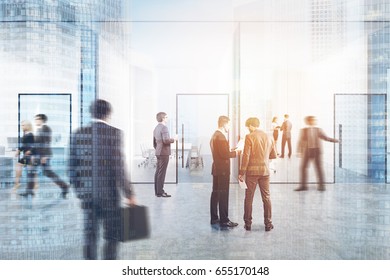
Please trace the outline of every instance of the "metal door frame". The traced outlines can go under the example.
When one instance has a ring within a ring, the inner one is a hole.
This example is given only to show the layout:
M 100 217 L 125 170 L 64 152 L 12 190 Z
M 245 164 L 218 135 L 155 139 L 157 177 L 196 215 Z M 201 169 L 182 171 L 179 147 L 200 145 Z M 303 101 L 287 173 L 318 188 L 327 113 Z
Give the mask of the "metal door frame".
M 20 124 L 21 120 L 20 117 L 21 97 L 24 96 L 68 96 L 69 98 L 69 135 L 71 135 L 72 131 L 72 94 L 70 93 L 19 93 L 18 96 L 18 137 L 20 142 Z

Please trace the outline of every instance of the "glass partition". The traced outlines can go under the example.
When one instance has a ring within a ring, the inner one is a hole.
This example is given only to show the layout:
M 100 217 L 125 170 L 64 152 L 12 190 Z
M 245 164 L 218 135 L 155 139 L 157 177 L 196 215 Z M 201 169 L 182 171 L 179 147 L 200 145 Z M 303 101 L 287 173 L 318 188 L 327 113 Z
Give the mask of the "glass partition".
M 292 125 L 292 158 L 274 159 L 272 166 L 276 172 L 271 175 L 271 183 L 298 184 L 300 161 L 296 149 L 299 132 L 305 125 L 303 120 L 306 115 L 316 115 L 319 125 L 328 136 L 342 139 L 340 144 L 323 143 L 323 164 L 327 183 L 337 182 L 342 187 L 344 182 L 387 183 L 390 166 L 387 159 L 388 132 L 387 127 L 387 95 L 390 89 L 390 58 L 389 51 L 390 33 L 388 4 L 383 1 L 199 1 L 122 1 L 94 0 L 24 1 L 2 0 L 0 4 L 0 86 L 1 90 L 0 131 L 0 157 L 3 168 L 0 173 L 2 197 L 7 209 L 17 209 L 5 213 L 7 219 L 16 223 L 3 223 L 0 258 L 22 259 L 81 258 L 81 228 L 73 232 L 74 221 L 81 221 L 78 204 L 45 205 L 45 214 L 28 211 L 36 221 L 33 226 L 26 217 L 27 201 L 10 200 L 16 148 L 21 119 L 30 119 L 41 110 L 47 114 L 54 133 L 54 147 L 66 149 L 70 131 L 90 123 L 89 105 L 96 98 L 107 99 L 113 106 L 113 114 L 109 122 L 124 131 L 126 158 L 132 181 L 152 192 L 155 162 L 152 138 L 157 113 L 162 111 L 168 113 L 170 133 L 185 139 L 172 146 L 173 151 L 166 179 L 167 183 L 197 183 L 210 186 L 210 156 L 208 141 L 215 127 L 217 115 L 228 114 L 233 122 L 229 140 L 232 146 L 248 132 L 244 125 L 248 117 L 259 117 L 261 128 L 271 134 L 271 120 L 276 115 L 282 124 L 284 114 L 289 114 Z M 232 160 L 232 186 L 236 181 L 239 159 Z M 58 231 L 69 225 L 73 230 L 67 231 L 58 242 Z M 29 239 L 24 239 L 22 232 L 38 232 Z M 318 181 L 313 170 L 308 178 L 311 183 Z M 192 150 L 203 157 L 203 162 L 192 156 Z M 182 144 L 185 151 L 181 156 L 177 150 Z M 276 147 L 281 151 L 281 133 Z M 48 227 L 46 221 L 54 222 Z
M 210 146 L 210 140 L 214 132 L 218 127 L 218 118 L 222 115 L 229 116 L 229 94 L 177 94 L 177 130 L 179 138 L 178 151 L 177 149 L 179 162 L 177 167 L 178 173 L 178 181 L 190 183 L 212 183 L 211 169 L 212 165 L 212 156 Z
M 67 154 L 67 149 L 69 142 L 72 125 L 71 94 L 59 94 L 54 93 L 50 94 L 19 94 L 19 124 L 24 120 L 30 121 L 34 125 L 34 117 L 38 114 L 45 114 L 48 118 L 47 125 L 52 129 L 52 139 L 51 146 L 53 153 L 53 157 L 52 161 L 53 168 L 58 175 L 62 177 L 66 176 L 67 164 L 66 166 Z M 19 134 L 19 138 L 22 137 L 23 133 L 20 126 Z
M 387 106 L 386 95 L 382 94 L 335 94 L 335 132 L 337 138 L 340 139 L 340 143 L 335 146 L 335 181 L 348 183 L 365 182 L 379 182 L 383 183 L 387 181 L 387 172 L 386 168 L 387 156 L 386 138 L 387 132 L 386 118 Z
M 201 127 L 203 119 L 207 118 L 207 125 L 212 124 L 215 128 L 215 121 L 207 109 L 210 104 L 203 104 L 181 103 L 176 109 L 176 94 L 181 93 L 193 93 L 194 99 L 198 93 L 200 99 L 210 92 L 220 94 L 231 94 L 233 84 L 232 80 L 233 32 L 234 23 L 204 22 L 134 22 L 131 27 L 131 78 L 132 114 L 131 165 L 132 180 L 135 182 L 152 183 L 154 176 L 155 160 L 153 156 L 152 136 L 153 130 L 157 123 L 155 116 L 160 111 L 166 112 L 169 116 L 168 127 L 171 135 L 181 132 L 181 120 L 177 120 L 177 110 L 184 110 L 191 109 L 193 114 L 186 114 L 186 121 L 190 122 L 192 127 Z M 166 183 L 173 183 L 184 178 L 183 176 L 178 176 L 176 168 L 176 157 L 172 157 L 168 169 Z M 202 150 L 207 151 L 207 145 L 202 145 Z M 172 149 L 177 148 L 172 143 Z M 223 106 L 227 108 L 226 101 Z M 178 164 L 182 164 L 180 159 Z
M 319 126 L 323 129 L 328 136 L 334 137 L 333 120 L 333 113 L 334 109 L 333 98 L 334 93 L 343 90 L 347 92 L 365 92 L 367 88 L 367 58 L 364 27 L 361 22 L 293 22 L 271 21 L 269 22 L 240 22 L 240 91 L 241 131 L 243 135 L 247 130 L 242 126 L 246 118 L 252 116 L 258 116 L 261 121 L 261 128 L 271 133 L 271 121 L 274 116 L 278 117 L 278 121 L 281 126 L 285 114 L 289 114 L 289 119 L 292 123 L 292 158 L 275 159 L 272 165 L 276 172 L 271 176 L 271 182 L 280 183 L 299 183 L 300 158 L 296 151 L 300 129 L 305 127 L 304 116 L 313 115 L 317 117 Z M 334 145 L 323 142 L 323 157 L 326 182 L 334 182 L 333 164 L 334 160 Z M 281 139 L 282 133 L 280 131 L 276 147 L 281 154 Z M 309 175 L 309 181 L 317 182 L 314 170 Z M 342 35 L 331 32 L 335 28 L 342 28 Z M 362 133 L 361 137 L 367 139 L 367 135 Z

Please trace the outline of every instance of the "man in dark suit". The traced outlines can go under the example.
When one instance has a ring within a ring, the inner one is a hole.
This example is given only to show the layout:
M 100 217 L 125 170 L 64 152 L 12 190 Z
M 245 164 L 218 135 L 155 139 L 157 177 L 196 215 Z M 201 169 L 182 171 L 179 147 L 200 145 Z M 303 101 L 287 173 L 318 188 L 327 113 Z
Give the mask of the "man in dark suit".
M 289 116 L 290 115 L 286 114 L 284 116 L 284 121 L 281 126 L 280 129 L 283 133 L 282 135 L 281 150 L 281 158 L 284 158 L 284 151 L 286 143 L 287 143 L 288 147 L 288 157 L 291 158 L 292 151 L 291 140 L 291 134 L 292 124 L 289 120 Z
M 325 191 L 324 178 L 322 164 L 321 160 L 322 150 L 321 140 L 327 141 L 329 142 L 338 143 L 338 140 L 326 136 L 324 132 L 320 128 L 316 127 L 317 122 L 315 116 L 306 116 L 305 121 L 307 127 L 302 129 L 300 135 L 298 143 L 298 152 L 303 155 L 302 161 L 300 169 L 301 182 L 301 186 L 294 191 L 304 191 L 308 189 L 306 184 L 307 178 L 307 168 L 310 161 L 313 160 L 317 173 L 319 183 L 318 190 L 321 191 Z
M 81 201 L 81 206 L 84 213 L 84 259 L 98 259 L 97 249 L 99 226 L 101 221 L 103 224 L 105 242 L 103 256 L 104 259 L 116 259 L 118 243 L 121 225 L 120 216 L 120 206 L 122 195 L 126 198 L 126 203 L 131 205 L 135 204 L 134 194 L 127 173 L 123 151 L 123 146 L 122 131 L 108 124 L 111 113 L 111 105 L 107 101 L 101 100 L 95 100 L 91 106 L 91 114 L 94 119 L 90 125 L 85 127 L 80 128 L 72 134 L 70 145 L 70 152 L 68 165 L 70 181 L 74 188 L 77 196 Z
M 259 185 L 263 204 L 264 216 L 265 231 L 271 231 L 274 227 L 272 223 L 272 211 L 269 186 L 270 176 L 269 159 L 271 153 L 276 155 L 273 138 L 265 133 L 265 132 L 259 129 L 260 123 L 259 118 L 249 118 L 245 124 L 250 132 L 245 138 L 245 144 L 238 178 L 242 183 L 244 180 L 244 175 L 247 188 L 245 192 L 244 213 L 245 228 L 247 231 L 251 231 L 252 217 L 252 207 L 254 195 L 257 184 Z
M 168 118 L 167 114 L 164 112 L 159 112 L 156 116 L 158 123 L 154 130 L 153 135 L 153 145 L 155 149 L 155 154 L 157 159 L 157 163 L 155 175 L 154 179 L 155 193 L 156 197 L 172 197 L 168 194 L 164 191 L 164 185 L 166 173 L 169 161 L 169 157 L 171 154 L 171 144 L 177 140 L 177 136 L 174 138 L 170 138 L 168 127 L 166 126 Z
M 228 215 L 229 192 L 230 172 L 230 158 L 233 158 L 237 156 L 238 151 L 231 151 L 229 145 L 227 138 L 227 134 L 229 130 L 230 120 L 227 116 L 220 116 L 218 120 L 218 128 L 214 133 L 211 139 L 210 144 L 213 159 L 212 168 L 213 181 L 212 190 L 210 201 L 210 211 L 211 219 L 210 223 L 213 225 L 219 223 L 221 227 L 236 227 L 238 224 L 229 220 Z M 218 207 L 219 209 L 219 218 L 218 215 Z
M 34 139 L 34 155 L 33 160 L 36 164 L 40 164 L 43 170 L 43 175 L 52 179 L 62 190 L 61 195 L 64 199 L 67 196 L 69 188 L 68 184 L 63 181 L 51 168 L 51 164 L 50 163 L 52 155 L 51 143 L 52 139 L 52 130 L 46 123 L 48 119 L 45 114 L 37 114 L 35 117 L 35 123 L 38 129 L 37 130 Z M 21 194 L 23 196 L 34 195 L 33 191 L 34 185 L 34 180 L 35 172 L 31 171 L 28 176 L 29 176 L 27 190 L 26 192 Z

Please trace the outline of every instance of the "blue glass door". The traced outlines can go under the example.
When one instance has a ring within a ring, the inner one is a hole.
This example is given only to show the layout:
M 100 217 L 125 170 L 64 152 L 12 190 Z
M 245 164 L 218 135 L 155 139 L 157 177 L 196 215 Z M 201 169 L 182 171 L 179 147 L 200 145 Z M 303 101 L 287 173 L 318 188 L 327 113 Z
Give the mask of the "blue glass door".
M 363 182 L 382 183 L 387 182 L 387 102 L 385 94 L 335 94 L 335 132 L 336 138 L 340 139 L 340 143 L 335 145 L 335 181 L 349 183 Z

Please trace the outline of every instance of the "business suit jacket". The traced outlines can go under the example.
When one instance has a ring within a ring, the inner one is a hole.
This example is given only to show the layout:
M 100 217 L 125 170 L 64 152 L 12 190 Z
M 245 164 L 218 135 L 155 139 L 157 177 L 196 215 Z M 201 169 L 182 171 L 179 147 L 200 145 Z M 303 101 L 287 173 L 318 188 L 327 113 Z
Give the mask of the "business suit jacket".
M 50 127 L 44 124 L 37 131 L 34 140 L 35 144 L 34 145 L 34 153 L 40 156 L 41 157 L 51 157 L 52 155 L 51 143 L 52 139 L 52 131 Z
M 229 144 L 225 136 L 221 131 L 217 130 L 213 135 L 210 141 L 210 145 L 212 153 L 213 160 L 212 169 L 212 175 L 217 176 L 226 175 L 226 176 L 230 175 L 230 158 L 236 157 L 236 151 L 230 151 Z
M 23 153 L 23 155 L 19 160 L 18 162 L 22 164 L 31 164 L 31 156 L 33 155 L 34 151 L 34 135 L 30 132 L 24 134 L 21 140 L 21 144 L 18 150 Z M 30 154 L 28 155 L 25 153 L 29 152 Z
M 125 197 L 130 198 L 132 194 L 132 190 L 125 165 L 125 160 L 123 152 L 122 135 L 122 131 L 103 122 L 93 122 L 90 126 L 80 128 L 72 135 L 70 143 L 70 152 L 68 165 L 69 171 L 70 182 L 74 187 L 78 198 L 82 200 L 82 208 L 89 208 L 93 205 L 99 205 L 105 208 L 109 207 L 116 208 L 120 206 L 121 196 L 121 190 Z
M 267 135 L 264 131 L 256 130 L 245 136 L 245 143 L 244 150 L 242 156 L 242 161 L 239 173 L 240 175 L 255 176 L 266 176 L 270 175 L 269 166 L 269 157 L 272 149 L 274 149 L 274 142 L 271 136 Z
M 282 124 L 282 126 L 280 128 L 281 131 L 283 131 L 283 136 L 286 138 L 291 138 L 291 134 L 292 124 L 289 120 L 285 120 Z
M 172 138 L 170 138 L 169 132 L 167 126 L 161 123 L 160 123 L 155 127 L 154 131 L 153 136 L 154 134 L 153 141 L 153 145 L 156 151 L 155 152 L 156 156 L 167 156 L 171 155 L 171 143 L 173 143 L 176 141 Z
M 322 145 L 321 140 L 322 140 L 335 143 L 338 142 L 336 139 L 328 137 L 323 131 L 321 128 L 315 127 L 308 127 L 301 129 L 300 136 L 298 142 L 298 152 L 303 153 L 305 153 L 309 148 L 312 149 L 319 149 L 320 153 L 322 150 Z

